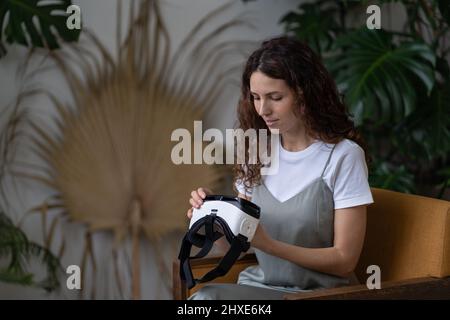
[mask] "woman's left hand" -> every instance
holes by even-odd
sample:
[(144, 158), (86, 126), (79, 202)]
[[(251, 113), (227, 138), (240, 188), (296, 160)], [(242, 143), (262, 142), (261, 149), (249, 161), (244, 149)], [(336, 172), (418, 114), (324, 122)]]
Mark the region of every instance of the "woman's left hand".
[(261, 224), (258, 224), (258, 226), (256, 230), (253, 238), (251, 242), (251, 246), (262, 251), (267, 251), (267, 249), (270, 245), (273, 240)]

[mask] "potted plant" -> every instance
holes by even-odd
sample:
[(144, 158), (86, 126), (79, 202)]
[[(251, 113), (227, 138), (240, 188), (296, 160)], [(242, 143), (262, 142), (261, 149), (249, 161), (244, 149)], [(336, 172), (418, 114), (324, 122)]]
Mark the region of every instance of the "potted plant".
[[(368, 1), (349, 1), (321, 0), (310, 3), (301, 3), (298, 9), (287, 13), (280, 21), (287, 33), (307, 42), (322, 58), (334, 77), (348, 107), (367, 142), (372, 160), (369, 179), (371, 186), (441, 198), (448, 198), (450, 171), (450, 74), (450, 47), (448, 42), (450, 26), (450, 2), (440, 0), (423, 0), (419, 1), (405, 0), (379, 0), (378, 6), (395, 3), (396, 9), (407, 13), (402, 30), (390, 30), (383, 22), (388, 17), (383, 15), (381, 29), (369, 30), (364, 19), (355, 24), (348, 23), (355, 17), (370, 17), (366, 13)], [(393, 14), (387, 9), (383, 14)]]

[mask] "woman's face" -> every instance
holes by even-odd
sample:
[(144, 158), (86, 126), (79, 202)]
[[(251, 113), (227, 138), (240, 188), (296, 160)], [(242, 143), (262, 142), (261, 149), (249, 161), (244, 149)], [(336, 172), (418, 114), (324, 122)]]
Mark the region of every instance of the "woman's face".
[(295, 104), (295, 97), (293, 92), (284, 80), (271, 78), (259, 71), (255, 71), (250, 78), (250, 92), (253, 97), (255, 108), (257, 112), (263, 119), (270, 130), (275, 129), (279, 129), (280, 134), (298, 130), (302, 125), (301, 119), (294, 113), (294, 109), (298, 107)]

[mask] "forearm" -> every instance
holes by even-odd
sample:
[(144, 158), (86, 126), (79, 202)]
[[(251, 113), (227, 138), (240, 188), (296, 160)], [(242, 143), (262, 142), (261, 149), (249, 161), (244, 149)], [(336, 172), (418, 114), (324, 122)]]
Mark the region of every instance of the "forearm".
[(289, 261), (303, 267), (325, 273), (343, 277), (347, 276), (351, 273), (353, 268), (346, 262), (348, 261), (337, 248), (333, 247), (325, 248), (307, 248), (289, 244), (276, 240), (272, 239), (261, 250), (267, 253)]

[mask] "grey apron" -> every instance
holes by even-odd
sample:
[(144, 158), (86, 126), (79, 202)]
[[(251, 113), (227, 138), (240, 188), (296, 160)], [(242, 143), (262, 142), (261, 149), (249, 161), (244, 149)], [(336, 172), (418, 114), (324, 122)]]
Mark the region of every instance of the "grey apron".
[[(277, 240), (303, 247), (312, 248), (319, 248), (332, 247), (334, 238), (334, 208), (333, 193), (323, 179), (323, 175), (330, 160), (335, 147), (334, 145), (324, 166), (321, 175), (296, 195), (282, 203), (274, 197), (263, 183), (253, 188), (252, 201), (261, 207), (261, 215), (260, 222), (271, 237)], [(281, 299), (286, 292), (292, 292), (309, 291), (322, 288), (331, 288), (350, 284), (350, 279), (335, 276), (311, 270), (255, 249), (258, 265), (248, 267), (239, 274), (238, 284), (210, 284), (200, 289), (189, 298), (194, 300), (201, 299)]]

